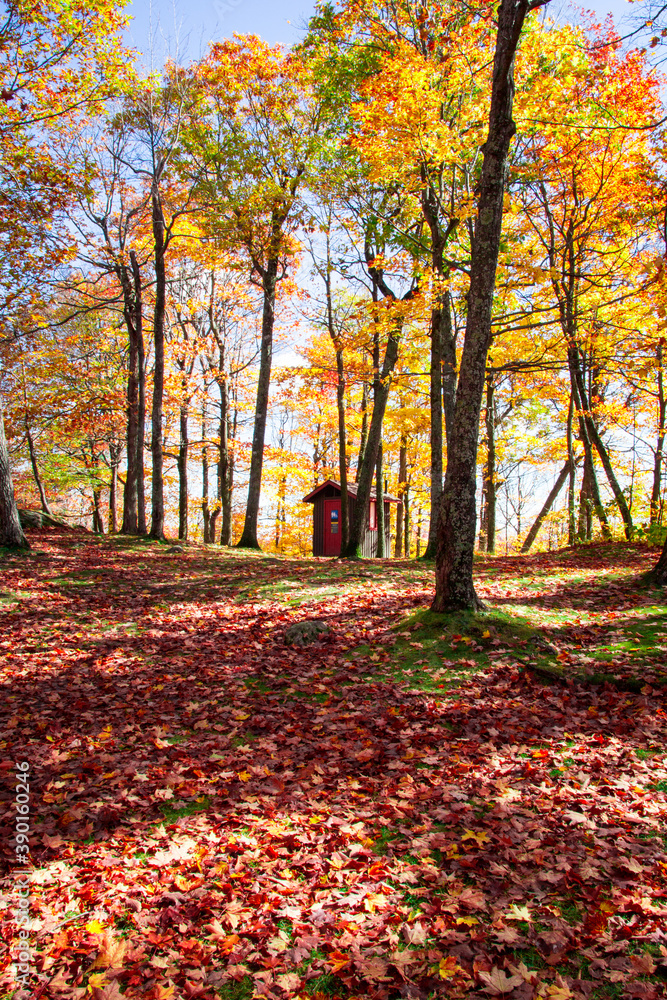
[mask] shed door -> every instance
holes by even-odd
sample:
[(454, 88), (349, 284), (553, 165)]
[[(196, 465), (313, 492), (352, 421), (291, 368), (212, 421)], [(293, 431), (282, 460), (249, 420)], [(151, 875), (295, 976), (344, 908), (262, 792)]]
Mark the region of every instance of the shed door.
[(340, 555), (341, 547), (340, 498), (324, 499), (324, 555), (334, 556)]

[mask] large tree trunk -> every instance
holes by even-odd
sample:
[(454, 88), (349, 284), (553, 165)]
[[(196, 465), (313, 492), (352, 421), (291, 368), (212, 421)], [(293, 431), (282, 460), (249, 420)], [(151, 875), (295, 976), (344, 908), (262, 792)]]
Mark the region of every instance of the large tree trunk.
[(44, 486), (40, 475), (35, 448), (27, 417), (26, 418), (25, 424), (26, 430), (26, 435), (30, 457), (33, 475), (40, 499), (40, 504), (43, 511), (51, 516), (52, 512), (47, 499)]
[(442, 329), (444, 317), (442, 307), (438, 306), (432, 310), (431, 321), (430, 384), (430, 519), (428, 539), (424, 555), (425, 559), (435, 559), (437, 538), (437, 523), (439, 515), (443, 481), (443, 405), (442, 382), (442, 344), (443, 340)]
[(154, 242), (155, 284), (154, 325), (153, 335), (154, 341), (154, 369), (151, 423), (152, 438), (151, 442), (152, 462), (151, 497), (152, 508), (150, 538), (162, 540), (165, 536), (164, 492), (163, 469), (163, 442), (162, 438), (164, 381), (164, 336), (166, 293), (165, 246), (165, 226), (163, 213), (158, 192), (154, 186), (151, 198), (152, 202), (152, 219)]
[(488, 136), (485, 142), (476, 221), (471, 257), (471, 273), (466, 328), (441, 510), (436, 565), (436, 590), (432, 608), (440, 612), (457, 608), (478, 608), (482, 606), (475, 592), (472, 575), (476, 520), (476, 465), (480, 414), (488, 350), (491, 339), (491, 317), (501, 233), (507, 157), (511, 140), (516, 130), (512, 115), (514, 88), (514, 58), (524, 20), (529, 7), (527, 0), (501, 0), (495, 48)]
[(30, 548), (21, 526), (14, 491), (7, 444), (4, 431), (4, 421), (2, 409), (0, 404), (0, 546), (10, 548)]
[(570, 459), (568, 459), (562, 469), (544, 504), (523, 543), (520, 552), (525, 553), (529, 551), (547, 515), (551, 509), (566, 480), (570, 477), (571, 469)]
[(187, 540), (188, 536), (188, 472), (187, 468), (189, 447), (188, 418), (188, 408), (186, 403), (180, 407), (179, 418), (180, 433), (179, 438), (178, 468), (179, 484), (179, 531), (178, 536), (180, 540)]
[(258, 534), (258, 523), (265, 438), (269, 397), (277, 280), (278, 258), (273, 258), (268, 261), (263, 277), (263, 290), (264, 294), (260, 356), (260, 366), (258, 382), (246, 512), (243, 531), (237, 547), (259, 549)]

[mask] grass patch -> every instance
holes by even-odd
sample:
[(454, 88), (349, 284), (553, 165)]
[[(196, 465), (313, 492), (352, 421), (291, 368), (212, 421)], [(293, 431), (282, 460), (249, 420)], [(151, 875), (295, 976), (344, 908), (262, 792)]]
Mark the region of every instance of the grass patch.
[(311, 996), (346, 997), (348, 994), (348, 990), (340, 979), (332, 973), (326, 973), (309, 981), (306, 985), (306, 992)]
[(254, 993), (254, 985), (250, 976), (245, 976), (242, 980), (238, 981), (229, 982), (217, 987), (218, 996), (224, 1000), (250, 1000)]
[(172, 823), (184, 816), (189, 816), (197, 813), (206, 811), (209, 807), (210, 803), (210, 798), (206, 796), (195, 800), (182, 806), (176, 807), (164, 802), (160, 804), (159, 809), (168, 825)]

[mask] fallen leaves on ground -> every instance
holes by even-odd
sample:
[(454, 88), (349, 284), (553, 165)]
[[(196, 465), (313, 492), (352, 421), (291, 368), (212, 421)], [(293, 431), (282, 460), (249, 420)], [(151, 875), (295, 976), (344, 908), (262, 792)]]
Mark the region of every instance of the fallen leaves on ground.
[[(11, 864), (14, 760), (31, 764), (32, 937), (35, 997), (117, 998), (370, 997), (515, 997), (519, 1000), (664, 996), (667, 953), (665, 711), (663, 689), (650, 686), (638, 694), (580, 683), (546, 686), (527, 671), (521, 647), (480, 662), (446, 692), (425, 691), (388, 670), (399, 622), (429, 599), (429, 571), (407, 563), (354, 565), (241, 557), (194, 549), (173, 558), (160, 546), (122, 545), (54, 531), (36, 535), (34, 552), (6, 563), (4, 593), (18, 596), (4, 614), (1, 747), (8, 784), (2, 795), (2, 843)], [(549, 577), (549, 557), (491, 561), (481, 567), (481, 590), (500, 607), (530, 597), (548, 620), (554, 592), (569, 615), (547, 637), (556, 643), (581, 625), (581, 587), (594, 586), (584, 555), (567, 604), (567, 573)], [(324, 619), (332, 630), (322, 641), (300, 650), (283, 645), (284, 628), (305, 617)], [(629, 579), (603, 613), (636, 614), (641, 601)], [(294, 581), (306, 591), (294, 605), (281, 596), (281, 584)], [(15, 928), (5, 912), (3, 939), (10, 948)], [(3, 988), (11, 990), (10, 954), (5, 955)], [(628, 547), (630, 564), (642, 557)]]

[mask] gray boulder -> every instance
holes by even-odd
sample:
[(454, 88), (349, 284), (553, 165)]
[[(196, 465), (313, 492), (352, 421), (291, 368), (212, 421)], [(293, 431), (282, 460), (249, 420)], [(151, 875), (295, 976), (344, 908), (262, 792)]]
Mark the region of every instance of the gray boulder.
[(284, 641), (286, 645), (302, 647), (310, 643), (318, 641), (322, 636), (330, 633), (331, 629), (326, 623), (320, 620), (308, 620), (300, 622), (294, 623), (286, 629), (284, 636)]

